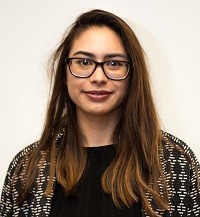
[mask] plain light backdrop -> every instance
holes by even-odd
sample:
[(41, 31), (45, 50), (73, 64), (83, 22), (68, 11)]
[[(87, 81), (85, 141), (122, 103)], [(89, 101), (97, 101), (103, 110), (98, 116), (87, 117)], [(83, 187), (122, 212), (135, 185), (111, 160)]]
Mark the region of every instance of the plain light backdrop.
[(139, 39), (146, 53), (153, 89), (159, 114), (162, 121), (163, 129), (186, 142), (192, 149), (200, 161), (200, 131), (200, 99), (199, 95), (200, 91), (200, 12), (200, 0), (170, 0), (166, 1), (158, 0), (126, 0), (122, 1), (110, 0), (100, 0), (102, 1), (86, 0), (75, 1), (67, 0), (0, 0), (0, 139), (0, 191), (1, 191), (8, 166), (12, 159), (21, 149), (39, 139), (43, 126), (44, 117), (48, 95), (48, 80), (46, 70), (46, 64), (49, 57), (62, 37), (62, 35), (66, 29), (75, 19), (81, 13), (96, 8), (107, 10), (121, 17), (132, 27)]

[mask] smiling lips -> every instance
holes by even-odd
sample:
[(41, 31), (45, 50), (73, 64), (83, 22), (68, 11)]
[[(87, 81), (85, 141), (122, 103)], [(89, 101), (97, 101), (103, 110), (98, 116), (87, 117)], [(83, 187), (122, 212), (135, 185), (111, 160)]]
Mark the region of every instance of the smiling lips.
[(113, 92), (101, 90), (97, 91), (98, 90), (93, 90), (91, 91), (82, 91), (91, 99), (97, 101), (102, 100), (106, 100), (112, 93)]

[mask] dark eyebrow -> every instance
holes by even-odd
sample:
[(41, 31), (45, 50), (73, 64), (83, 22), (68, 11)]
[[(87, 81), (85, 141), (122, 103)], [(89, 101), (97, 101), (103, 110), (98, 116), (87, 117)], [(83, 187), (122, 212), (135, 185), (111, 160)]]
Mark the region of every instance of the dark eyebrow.
[(96, 56), (92, 53), (84, 51), (77, 51), (77, 52), (72, 55), (74, 56), (80, 54), (93, 58)]
[(119, 57), (127, 59), (127, 56), (125, 54), (119, 53), (109, 53), (111, 54), (107, 54), (106, 53), (105, 58), (110, 58)]
[[(119, 53), (109, 53), (111, 54), (107, 54), (103, 57), (106, 58), (111, 58), (120, 57), (126, 59), (127, 59), (127, 56), (125, 54)], [(93, 58), (97, 57), (92, 53), (85, 51), (77, 51), (77, 52), (72, 55), (74, 56), (80, 54)]]

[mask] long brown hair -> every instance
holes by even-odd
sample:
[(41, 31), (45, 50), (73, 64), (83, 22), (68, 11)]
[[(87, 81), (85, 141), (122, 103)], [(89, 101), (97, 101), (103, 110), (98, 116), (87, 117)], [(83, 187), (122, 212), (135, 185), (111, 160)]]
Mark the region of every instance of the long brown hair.
[[(120, 208), (123, 205), (130, 207), (136, 202), (140, 200), (145, 211), (151, 216), (157, 216), (147, 199), (147, 193), (151, 194), (157, 207), (161, 209), (167, 209), (168, 205), (166, 187), (164, 183), (161, 195), (157, 179), (161, 179), (165, 184), (159, 156), (159, 151), (162, 145), (160, 127), (151, 91), (148, 72), (146, 67), (143, 50), (136, 36), (132, 30), (122, 19), (111, 13), (100, 10), (93, 10), (80, 15), (66, 34), (54, 54), (51, 60), (51, 69), (52, 87), (51, 96), (48, 108), (44, 130), (38, 145), (30, 154), (27, 165), (25, 169), (25, 179), (23, 191), (20, 197), (20, 201), (25, 200), (34, 184), (39, 170), (42, 163), (41, 156), (41, 152), (45, 154), (45, 159), (49, 159), (50, 165), (46, 175), (50, 177), (46, 189), (46, 195), (51, 194), (55, 175), (57, 180), (65, 189), (68, 194), (72, 194), (84, 172), (86, 165), (87, 154), (82, 147), (83, 138), (77, 125), (75, 113), (75, 106), (69, 97), (66, 85), (66, 65), (64, 60), (68, 55), (75, 39), (85, 30), (93, 26), (105, 26), (116, 32), (123, 44), (127, 55), (131, 63), (131, 67), (129, 77), (130, 81), (125, 100), (121, 107), (122, 111), (118, 122), (113, 134), (113, 140), (116, 145), (116, 156), (104, 173), (102, 177), (102, 184), (103, 190), (111, 195), (116, 206)], [(62, 134), (61, 139), (57, 137)]]

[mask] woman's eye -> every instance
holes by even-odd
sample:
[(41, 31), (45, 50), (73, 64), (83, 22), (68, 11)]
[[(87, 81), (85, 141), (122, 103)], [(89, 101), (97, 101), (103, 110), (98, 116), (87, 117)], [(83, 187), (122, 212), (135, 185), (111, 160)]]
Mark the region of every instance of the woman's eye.
[(121, 62), (117, 61), (109, 61), (107, 64), (107, 65), (112, 67), (121, 66), (122, 65)]
[(92, 61), (85, 59), (80, 59), (79, 61), (78, 59), (78, 64), (84, 66), (92, 65)]
[(83, 59), (81, 63), (84, 65), (88, 65), (89, 63), (89, 61), (85, 59), (84, 60)]

